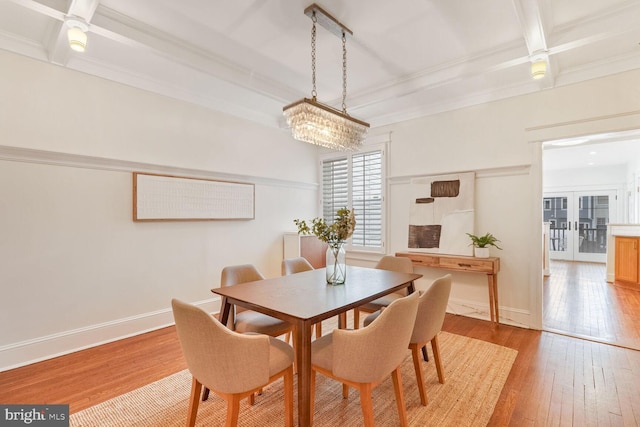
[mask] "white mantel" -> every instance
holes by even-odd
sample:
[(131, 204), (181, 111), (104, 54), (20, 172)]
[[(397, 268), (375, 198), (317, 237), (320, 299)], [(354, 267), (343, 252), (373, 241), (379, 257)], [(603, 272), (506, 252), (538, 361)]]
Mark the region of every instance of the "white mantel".
[(615, 236), (621, 236), (640, 237), (640, 224), (608, 224), (607, 233), (607, 260), (606, 264), (607, 282), (611, 283), (615, 281)]

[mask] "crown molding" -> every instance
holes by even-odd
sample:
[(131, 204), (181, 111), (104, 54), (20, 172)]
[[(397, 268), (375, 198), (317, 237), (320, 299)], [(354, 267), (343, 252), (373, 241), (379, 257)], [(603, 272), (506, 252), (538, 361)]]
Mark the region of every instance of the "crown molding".
[(67, 167), (122, 172), (139, 172), (208, 179), (252, 183), (266, 186), (296, 188), (306, 190), (318, 190), (318, 184), (247, 175), (220, 172), (147, 163), (133, 161), (83, 155), (42, 150), (7, 146), (0, 146), (0, 160), (42, 164)]

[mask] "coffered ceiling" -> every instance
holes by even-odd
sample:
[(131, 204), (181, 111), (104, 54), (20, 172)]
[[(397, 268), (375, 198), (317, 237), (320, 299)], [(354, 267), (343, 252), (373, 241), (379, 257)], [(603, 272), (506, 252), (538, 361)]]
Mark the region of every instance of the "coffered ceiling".
[[(354, 36), (348, 38), (348, 112), (375, 127), (412, 118), (574, 83), (640, 67), (640, 0), (317, 0), (318, 4), (352, 30)], [(311, 94), (310, 40), (311, 20), (302, 12), (312, 1), (292, 0), (38, 0), (0, 0), (0, 48), (5, 50), (232, 114), (271, 126), (283, 127), (282, 106)], [(318, 100), (339, 108), (342, 94), (341, 40), (319, 26), (317, 40)], [(89, 25), (87, 52), (79, 53), (69, 50), (63, 20), (71, 14), (83, 18)], [(530, 56), (537, 52), (548, 52), (550, 66), (545, 79), (533, 80), (530, 76)]]

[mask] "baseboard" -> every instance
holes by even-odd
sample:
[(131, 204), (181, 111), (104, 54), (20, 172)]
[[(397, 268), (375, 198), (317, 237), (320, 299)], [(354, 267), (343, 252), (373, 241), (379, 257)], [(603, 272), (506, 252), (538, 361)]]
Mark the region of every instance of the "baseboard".
[[(448, 313), (465, 316), (482, 320), (490, 321), (490, 311), (488, 303), (479, 303), (476, 301), (472, 301), (456, 298), (450, 298), (447, 308)], [(530, 317), (530, 311), (515, 309), (509, 307), (499, 306), (500, 323), (529, 329), (531, 328)]]
[[(0, 372), (16, 368), (71, 353), (126, 338), (162, 328), (174, 324), (171, 308), (164, 309), (77, 329), (67, 331), (7, 345), (0, 347)], [(219, 311), (220, 303), (220, 297), (192, 303), (212, 313)]]

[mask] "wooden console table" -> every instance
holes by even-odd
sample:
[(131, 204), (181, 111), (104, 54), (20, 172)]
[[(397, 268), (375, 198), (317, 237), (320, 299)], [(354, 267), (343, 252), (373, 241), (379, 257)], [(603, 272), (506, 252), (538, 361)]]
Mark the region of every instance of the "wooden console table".
[(404, 252), (398, 252), (395, 256), (410, 258), (413, 265), (418, 267), (433, 268), (457, 271), (465, 271), (475, 273), (483, 273), (487, 275), (488, 283), (489, 300), (491, 321), (499, 324), (498, 285), (497, 274), (500, 269), (500, 258), (496, 257), (482, 258), (465, 256), (434, 254), (428, 253)]

